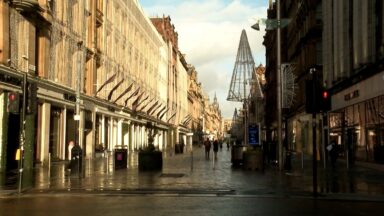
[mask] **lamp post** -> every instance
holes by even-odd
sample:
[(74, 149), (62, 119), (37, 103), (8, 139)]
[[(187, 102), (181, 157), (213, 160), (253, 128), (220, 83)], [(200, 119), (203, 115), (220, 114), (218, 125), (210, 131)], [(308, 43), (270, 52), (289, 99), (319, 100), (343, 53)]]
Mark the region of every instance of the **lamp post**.
[(245, 75), (244, 77), (244, 100), (243, 104), (244, 108), (244, 146), (247, 146), (247, 129), (248, 125), (247, 120), (247, 115), (248, 107), (246, 93), (246, 86), (247, 82), (245, 78)]
[(280, 24), (281, 20), (280, 13), (280, 0), (276, 0), (277, 6), (277, 20), (278, 24), (277, 33), (277, 102), (278, 112), (277, 116), (278, 120), (278, 137), (279, 157), (279, 167), (281, 171), (283, 167), (283, 156), (282, 135), (282, 102), (281, 81), (281, 33)]
[(20, 149), (19, 168), (19, 178), (18, 193), (21, 193), (22, 187), (23, 171), (24, 163), (23, 165), (24, 159), (24, 148), (25, 140), (26, 120), (26, 114), (27, 88), (27, 72), (23, 73), (23, 92), (22, 113), (22, 129), (20, 137)]
[[(282, 93), (281, 70), (281, 28), (285, 27), (289, 23), (290, 19), (281, 19), (280, 6), (280, 0), (276, 0), (276, 4), (277, 6), (276, 10), (277, 18), (276, 20), (272, 19), (262, 19), (258, 20), (256, 24), (252, 25), (251, 27), (256, 30), (260, 30), (259, 23), (261, 21), (266, 25), (266, 29), (271, 30), (276, 28), (277, 34), (277, 46), (276, 51), (277, 59), (276, 70), (277, 74), (276, 78), (277, 82), (276, 90), (277, 88), (277, 127), (278, 149), (279, 169), (282, 170), (283, 168), (283, 156), (282, 133)], [(270, 6), (271, 8), (271, 1)]]
[[(24, 147), (26, 139), (25, 140), (26, 130), (26, 112), (27, 106), (26, 108), (27, 98), (27, 85), (28, 77), (27, 72), (23, 72), (18, 69), (18, 66), (14, 65), (15, 64), (9, 58), (7, 61), (11, 68), (15, 69), (18, 73), (22, 73), (22, 84), (21, 89), (22, 87), (22, 93), (23, 97), (22, 100), (21, 121), (22, 125), (19, 140), (19, 158), (18, 167), (19, 171), (18, 176), (18, 193), (20, 194), (22, 190), (23, 175), (24, 161)], [(22, 56), (24, 60), (28, 60), (28, 58), (24, 55)]]
[[(80, 138), (81, 140), (80, 133), (80, 104), (81, 78), (81, 73), (82, 53), (82, 46), (83, 42), (81, 41), (77, 43), (78, 49), (78, 53), (77, 70), (77, 74), (76, 93), (76, 100), (75, 109), (76, 115), (75, 113), (74, 119), (76, 122), (75, 142), (75, 146), (80, 146)], [(78, 158), (77, 161), (77, 171), (78, 177), (81, 177), (80, 173), (81, 167), (80, 160), (82, 160), (82, 156), (78, 155), (76, 156), (80, 158)], [(78, 152), (78, 154), (83, 154), (82, 152)]]

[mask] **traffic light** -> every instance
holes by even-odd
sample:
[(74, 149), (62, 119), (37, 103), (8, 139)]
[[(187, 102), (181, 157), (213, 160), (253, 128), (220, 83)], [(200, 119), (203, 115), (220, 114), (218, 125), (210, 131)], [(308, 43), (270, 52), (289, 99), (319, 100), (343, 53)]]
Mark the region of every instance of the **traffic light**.
[(321, 103), (321, 111), (326, 112), (330, 110), (331, 110), (331, 96), (329, 90), (325, 89), (326, 88), (322, 88)]
[(28, 83), (27, 86), (27, 98), (26, 109), (26, 113), (31, 114), (35, 113), (37, 109), (37, 84), (35, 83)]
[(20, 102), (19, 97), (19, 93), (15, 92), (8, 92), (8, 96), (7, 111), (10, 113), (18, 114), (20, 111), (19, 106)]
[(315, 113), (326, 112), (330, 110), (331, 110), (331, 96), (330, 92), (321, 85), (321, 83), (316, 80), (306, 80), (306, 87), (305, 85), (306, 95), (305, 94), (306, 102), (305, 106), (307, 114), (308, 113)]

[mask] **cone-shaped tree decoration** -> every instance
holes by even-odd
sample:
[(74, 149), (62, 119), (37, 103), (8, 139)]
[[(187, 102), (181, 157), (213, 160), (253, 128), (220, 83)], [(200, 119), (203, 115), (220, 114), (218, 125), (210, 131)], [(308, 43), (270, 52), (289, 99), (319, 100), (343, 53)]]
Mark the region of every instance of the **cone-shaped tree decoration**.
[(230, 87), (227, 99), (229, 101), (243, 101), (247, 100), (250, 90), (252, 84), (250, 81), (252, 78), (252, 74), (254, 70), (255, 63), (253, 58), (245, 30), (242, 30), (242, 32), (238, 49), (235, 65), (233, 71)]

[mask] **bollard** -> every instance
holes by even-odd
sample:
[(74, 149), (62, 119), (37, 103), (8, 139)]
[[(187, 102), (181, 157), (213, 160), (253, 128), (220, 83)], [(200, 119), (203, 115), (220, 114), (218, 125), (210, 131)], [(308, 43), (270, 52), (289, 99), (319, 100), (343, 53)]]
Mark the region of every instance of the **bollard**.
[(106, 154), (107, 161), (106, 165), (107, 163), (107, 169), (106, 167), (107, 171), (107, 174), (109, 174), (109, 155), (107, 151)]
[(193, 149), (191, 152), (191, 172), (193, 169)]
[(51, 153), (49, 153), (48, 160), (48, 177), (50, 183), (51, 168)]
[(50, 175), (51, 163), (51, 153), (49, 153), (48, 160), (48, 172)]
[(90, 177), (91, 173), (91, 158), (88, 158), (88, 162), (89, 160), (88, 165), (88, 174)]

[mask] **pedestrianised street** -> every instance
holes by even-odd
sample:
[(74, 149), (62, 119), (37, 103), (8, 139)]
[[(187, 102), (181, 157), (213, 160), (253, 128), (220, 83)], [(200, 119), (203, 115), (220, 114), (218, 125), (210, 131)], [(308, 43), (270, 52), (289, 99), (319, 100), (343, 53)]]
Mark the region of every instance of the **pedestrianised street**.
[(0, 215), (275, 215), (383, 215), (384, 204), (384, 0), (207, 0), (0, 0)]
[[(127, 169), (114, 170), (113, 160), (108, 156), (85, 162), (85, 167), (83, 175), (71, 175), (66, 169), (66, 163), (53, 163), (50, 169), (40, 167), (35, 169), (35, 178), (33, 187), (26, 190), (21, 194), (17, 193), (16, 186), (9, 185), (8, 190), (3, 190), (1, 200), (1, 215), (22, 215), (27, 212), (32, 211), (31, 215), (52, 214), (58, 208), (63, 212), (58, 215), (72, 214), (77, 215), (84, 213), (88, 215), (106, 213), (113, 215), (140, 215), (146, 213), (164, 215), (171, 213), (187, 215), (200, 212), (209, 215), (261, 215), (265, 214), (272, 215), (310, 215), (318, 212), (319, 215), (334, 215), (338, 212), (348, 212), (352, 215), (373, 215), (384, 200), (384, 190), (380, 183), (384, 178), (382, 172), (373, 169), (356, 166), (347, 170), (343, 161), (339, 162), (334, 170), (323, 170), (319, 164), (320, 175), (318, 199), (314, 199), (312, 192), (312, 184), (311, 161), (305, 160), (303, 169), (301, 158), (293, 157), (293, 169), (289, 172), (281, 172), (275, 167), (269, 166), (264, 170), (245, 170), (241, 167), (231, 167), (231, 151), (224, 147), (218, 153), (217, 160), (213, 159), (212, 150), (210, 159), (205, 158), (203, 147), (196, 147), (181, 154), (168, 153), (164, 160), (164, 166), (162, 171), (139, 171), (137, 167), (137, 155), (133, 155)], [(364, 208), (356, 211), (360, 207)]]

